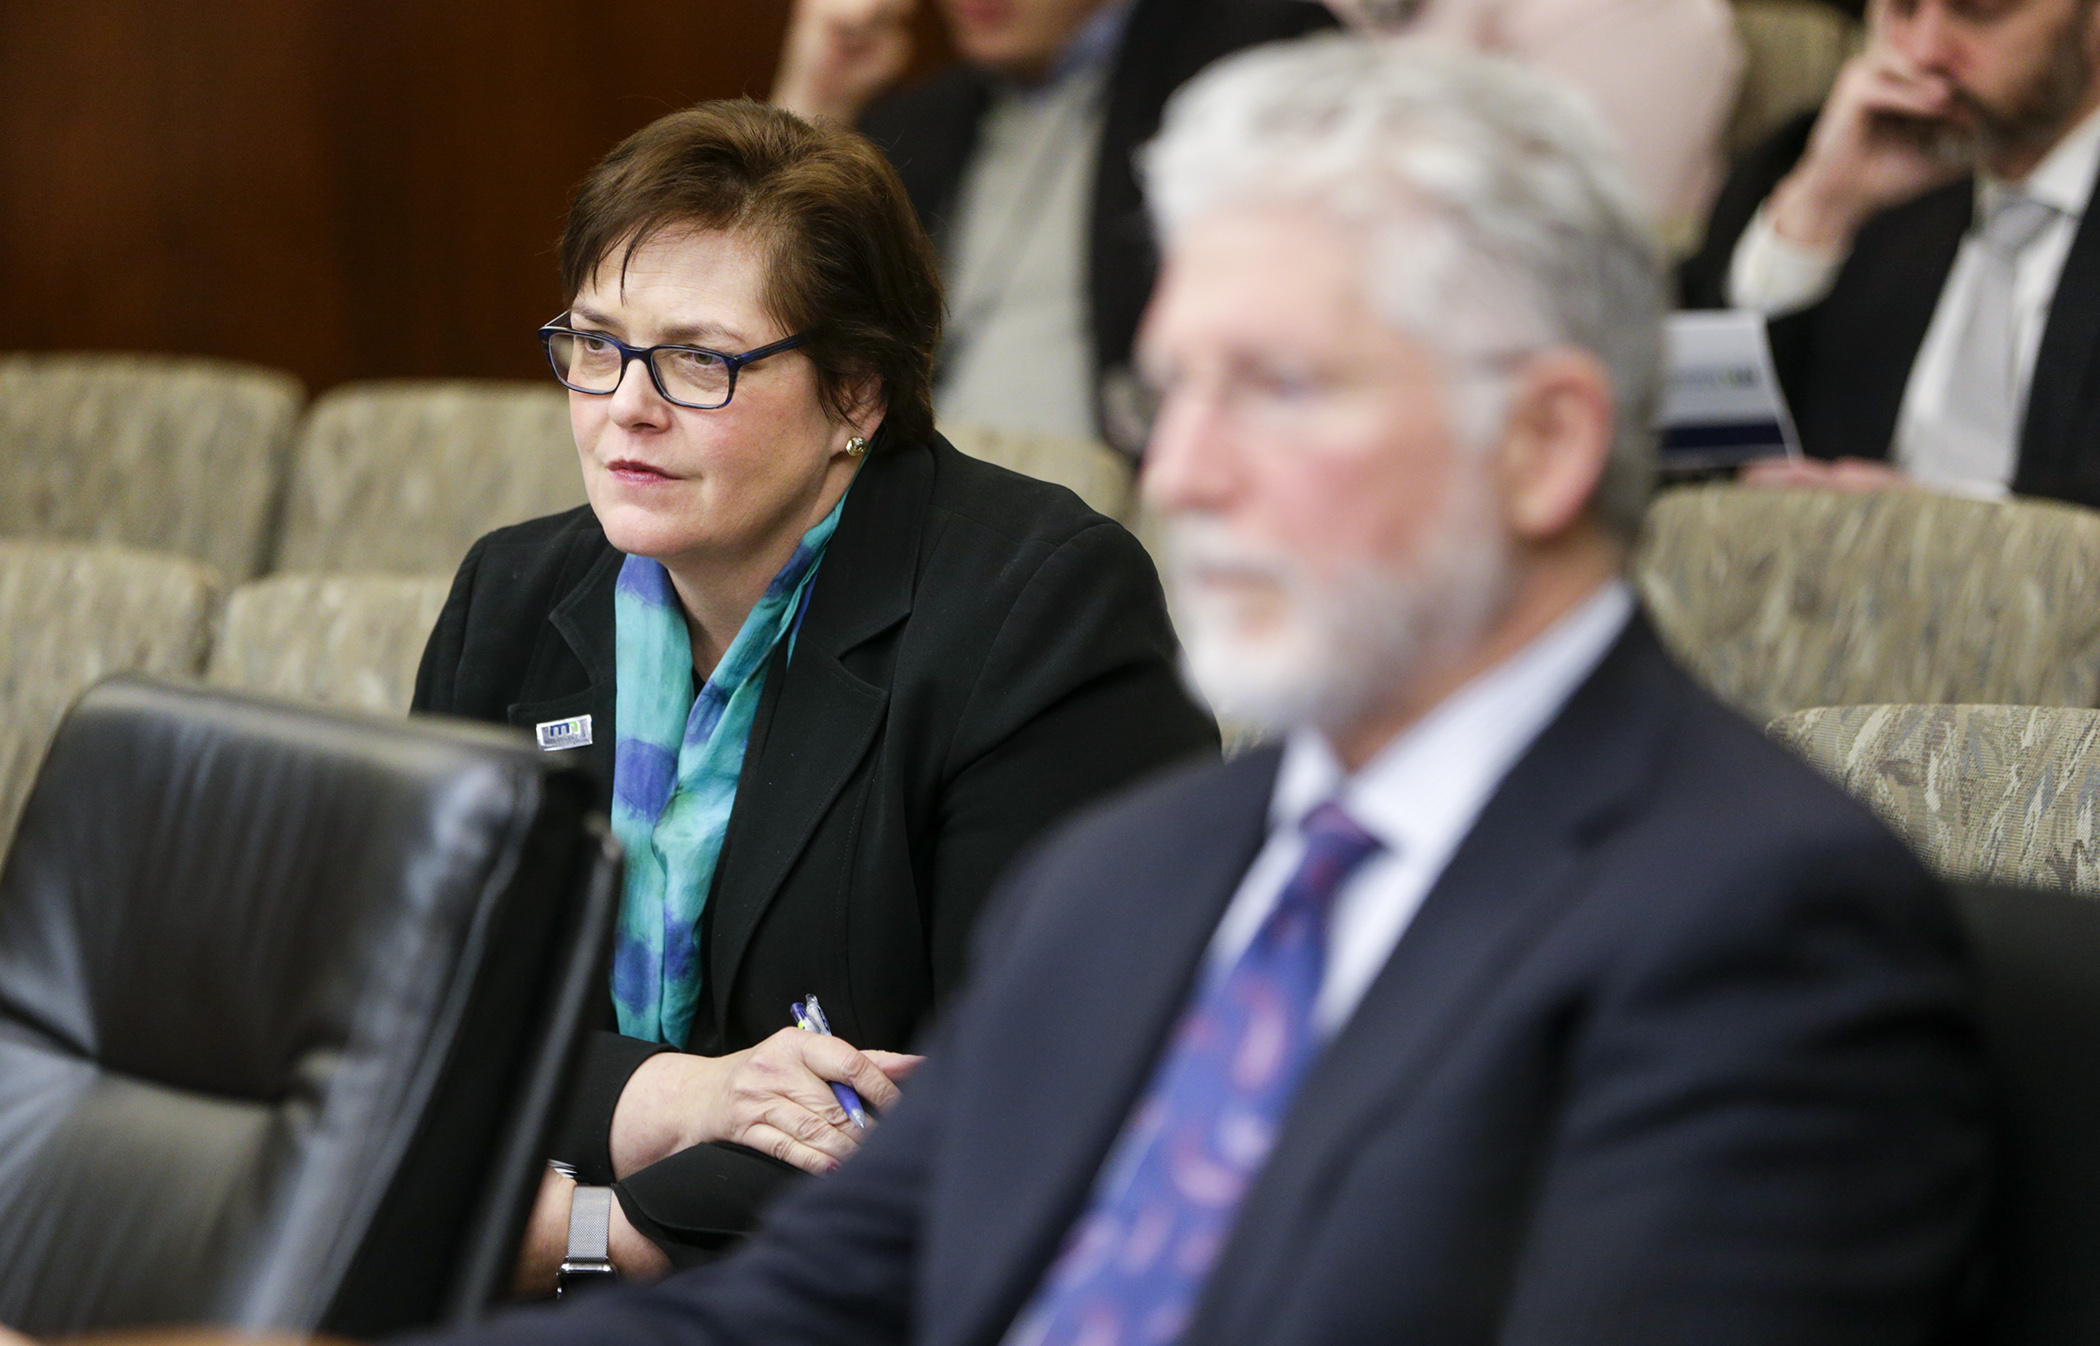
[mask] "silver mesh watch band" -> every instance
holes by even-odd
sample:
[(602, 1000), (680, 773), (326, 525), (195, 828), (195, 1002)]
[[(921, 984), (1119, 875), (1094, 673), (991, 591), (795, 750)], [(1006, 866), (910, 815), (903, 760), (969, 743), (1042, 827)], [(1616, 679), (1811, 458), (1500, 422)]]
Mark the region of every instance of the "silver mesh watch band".
[(574, 1193), (568, 1231), (567, 1260), (609, 1261), (609, 1235), (610, 1215), (613, 1193), (611, 1187), (578, 1185)]
[(614, 1195), (611, 1187), (578, 1185), (574, 1190), (569, 1222), (567, 1251), (557, 1278), (557, 1297), (567, 1296), (589, 1284), (610, 1283), (618, 1279), (609, 1255), (610, 1214)]

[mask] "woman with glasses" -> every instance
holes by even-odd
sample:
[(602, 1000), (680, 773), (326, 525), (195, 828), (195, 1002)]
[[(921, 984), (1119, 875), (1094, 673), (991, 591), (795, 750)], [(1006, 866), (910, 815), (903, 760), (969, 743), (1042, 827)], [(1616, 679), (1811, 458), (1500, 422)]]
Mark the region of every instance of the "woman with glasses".
[[(1137, 542), (1065, 491), (962, 456), (935, 433), (929, 407), (942, 304), (932, 252), (895, 175), (869, 141), (750, 102), (705, 104), (664, 118), (617, 147), (581, 185), (559, 251), (568, 309), (539, 334), (569, 401), (589, 506), (489, 534), (466, 556), (418, 673), (416, 709), (516, 724), (602, 780), (627, 862), (606, 1032), (592, 1045), (556, 1155), (584, 1186), (549, 1176), (519, 1273), (523, 1288), (545, 1288), (574, 1227), (608, 1221), (611, 1260), (641, 1272), (703, 1256), (751, 1225), (755, 1209), (796, 1171), (827, 1172), (858, 1146), (853, 1094), (879, 1115), (916, 1061), (901, 1053), (959, 980), (971, 921), (1004, 865), (1042, 830), (1077, 807), (1180, 757), (1216, 750), (1215, 728), (1181, 690), (1157, 575)], [(834, 1037), (798, 1028), (792, 1007), (814, 995)]]

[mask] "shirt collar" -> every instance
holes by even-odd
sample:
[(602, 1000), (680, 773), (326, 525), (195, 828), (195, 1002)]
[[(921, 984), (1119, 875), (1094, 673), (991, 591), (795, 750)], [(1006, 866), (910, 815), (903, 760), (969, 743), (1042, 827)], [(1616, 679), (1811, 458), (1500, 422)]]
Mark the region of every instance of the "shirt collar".
[(1629, 585), (1615, 578), (1510, 658), (1472, 680), (1384, 748), (1353, 777), (1348, 777), (1324, 736), (1310, 729), (1294, 730), (1287, 739), (1271, 804), (1271, 827), (1297, 826), (1317, 804), (1337, 796), (1351, 816), (1395, 853), (1404, 853), (1411, 838), (1418, 841), (1464, 831), (1498, 783), (1617, 639), (1635, 608)]
[(1995, 205), (1995, 196), (2016, 188), (2074, 220), (2082, 218), (2100, 174), (2100, 108), (2081, 120), (2045, 157), (2023, 183), (2014, 184), (1983, 174), (1977, 175), (1983, 207)]

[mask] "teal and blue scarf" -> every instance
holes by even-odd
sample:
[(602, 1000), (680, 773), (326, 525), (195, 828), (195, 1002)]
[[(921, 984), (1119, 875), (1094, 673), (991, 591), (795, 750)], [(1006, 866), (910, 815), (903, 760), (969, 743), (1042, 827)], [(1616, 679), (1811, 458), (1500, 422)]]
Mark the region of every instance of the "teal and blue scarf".
[(702, 988), (697, 929), (722, 846), (768, 664), (778, 643), (797, 628), (815, 572), (843, 508), (844, 500), (804, 535), (788, 562), (775, 576), (696, 697), (690, 636), (669, 574), (658, 561), (629, 554), (616, 585), (616, 742), (612, 826), (625, 851), (626, 871), (613, 966), (613, 995), (621, 1034), (683, 1047)]

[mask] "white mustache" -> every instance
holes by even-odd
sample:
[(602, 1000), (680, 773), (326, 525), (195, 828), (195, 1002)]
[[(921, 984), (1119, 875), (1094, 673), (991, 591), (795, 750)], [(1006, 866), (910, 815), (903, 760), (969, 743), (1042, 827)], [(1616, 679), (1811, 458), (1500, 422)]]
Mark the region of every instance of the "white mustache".
[(1170, 584), (1198, 584), (1218, 578), (1267, 582), (1293, 592), (1303, 591), (1311, 580), (1301, 561), (1282, 550), (1248, 540), (1215, 519), (1199, 515), (1181, 515), (1168, 520), (1165, 551)]

